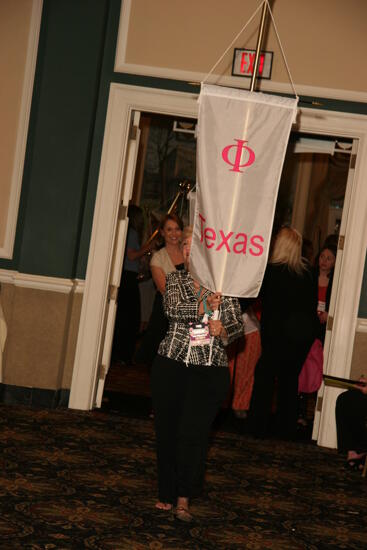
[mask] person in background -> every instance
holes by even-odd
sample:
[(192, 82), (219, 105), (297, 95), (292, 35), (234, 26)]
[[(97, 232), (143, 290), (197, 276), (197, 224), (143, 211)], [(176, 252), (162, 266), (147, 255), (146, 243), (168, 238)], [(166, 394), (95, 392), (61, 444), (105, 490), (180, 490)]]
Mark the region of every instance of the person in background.
[(244, 335), (233, 343), (229, 348), (229, 368), (231, 376), (231, 383), (232, 387), (231, 396), (231, 406), (235, 417), (241, 419), (246, 419), (250, 405), (251, 398), (254, 380), (254, 374), (256, 365), (261, 355), (261, 348), (260, 325), (258, 318), (260, 311), (259, 301), (255, 301), (252, 305), (248, 305), (242, 315), (244, 326)]
[[(158, 510), (171, 511), (176, 504), (176, 519), (187, 522), (193, 520), (188, 503), (202, 481), (209, 434), (212, 424), (229, 388), (229, 373), (225, 346), (243, 334), (243, 326), (239, 301), (235, 298), (225, 297), (204, 288), (190, 274), (190, 256), (192, 229), (186, 228), (183, 235), (182, 250), (186, 270), (172, 272), (167, 275), (164, 296), (164, 310), (169, 323), (167, 334), (160, 344), (158, 353), (153, 363), (151, 380), (156, 436), (159, 501), (155, 504)], [(212, 314), (219, 310), (218, 320)]]
[(322, 342), (324, 342), (331, 294), (336, 256), (336, 249), (331, 245), (324, 245), (320, 252), (318, 259), (317, 273), (318, 287), (318, 298), (317, 311), (320, 324), (320, 332), (319, 336)]
[(172, 213), (164, 216), (160, 224), (160, 234), (164, 242), (164, 247), (153, 253), (150, 263), (152, 278), (157, 289), (149, 322), (140, 346), (135, 357), (136, 362), (150, 365), (155, 357), (160, 343), (164, 337), (168, 327), (168, 323), (163, 310), (163, 295), (165, 291), (166, 275), (171, 272), (184, 268), (183, 257), (181, 247), (181, 242), (183, 226), (182, 220), (176, 214)]
[(312, 241), (310, 239), (303, 237), (302, 246), (302, 257), (306, 259), (309, 263), (311, 265), (313, 265), (314, 257), (314, 249)]
[(360, 385), (356, 385), (354, 389), (349, 390), (339, 395), (337, 399), (335, 412), (336, 416), (338, 451), (342, 453), (346, 453), (346, 467), (352, 470), (362, 470), (366, 459), (367, 450), (367, 381), (363, 376), (359, 379)]
[(181, 243), (183, 227), (183, 222), (175, 213), (166, 214), (160, 224), (160, 232), (164, 242), (164, 247), (154, 253), (150, 265), (153, 279), (158, 290), (162, 296), (165, 291), (166, 275), (171, 272), (177, 269), (183, 269), (184, 265), (183, 256), (181, 248)]
[[(334, 235), (329, 237), (330, 244), (325, 244), (318, 255), (316, 259), (317, 266), (314, 275), (317, 280), (317, 294), (318, 300), (317, 307), (317, 311), (319, 322), (319, 328), (317, 336), (323, 345), (325, 339), (326, 329), (333, 279), (336, 256), (336, 249), (333, 244), (335, 237)], [(310, 400), (315, 401), (316, 394), (308, 394), (301, 392), (298, 397), (298, 424), (303, 427), (307, 427), (307, 409), (310, 408)]]
[(139, 206), (131, 204), (128, 209), (128, 216), (129, 222), (126, 243), (125, 254), (118, 298), (114, 336), (112, 350), (112, 361), (122, 364), (131, 364), (135, 350), (136, 340), (140, 325), (140, 295), (138, 283), (139, 264), (139, 260), (150, 251), (153, 244), (146, 244), (140, 246), (144, 229), (144, 219), (142, 210)]
[(249, 414), (250, 431), (257, 437), (266, 437), (269, 431), (275, 383), (277, 379), (277, 433), (285, 439), (292, 439), (296, 436), (298, 404), (298, 377), (308, 352), (317, 334), (318, 324), (316, 311), (317, 295), (314, 279), (306, 261), (302, 257), (302, 237), (294, 228), (282, 227), (276, 236), (260, 292), (261, 304), (261, 339), (262, 353), (255, 370), (255, 378)]
[(334, 233), (327, 235), (324, 242), (324, 247), (331, 247), (331, 249), (337, 250), (338, 246), (339, 239), (339, 235)]

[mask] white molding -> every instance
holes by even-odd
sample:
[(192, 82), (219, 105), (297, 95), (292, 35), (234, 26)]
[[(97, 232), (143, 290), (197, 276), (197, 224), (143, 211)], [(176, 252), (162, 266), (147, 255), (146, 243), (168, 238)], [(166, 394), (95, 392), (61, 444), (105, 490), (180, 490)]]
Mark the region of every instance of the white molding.
[[(199, 90), (200, 83), (208, 76), (204, 73), (158, 67), (147, 66), (135, 64), (121, 63), (117, 53), (115, 67), (115, 72), (125, 73), (177, 80), (185, 81), (191, 84), (197, 85)], [(358, 91), (312, 86), (295, 83), (295, 88), (298, 95), (302, 96), (366, 103), (367, 101), (367, 93)], [(208, 83), (232, 87), (241, 88), (247, 90), (250, 88), (250, 78), (236, 77), (228, 75), (211, 75)], [(257, 82), (257, 91), (267, 92), (293, 94), (292, 88), (290, 84), (268, 80), (262, 80)]]
[(14, 245), (23, 175), (26, 147), (32, 98), (40, 29), (42, 13), (43, 0), (33, 0), (25, 66), (25, 70), (23, 78), (23, 85), (18, 124), (10, 192), (5, 235), (3, 245), (0, 249), (0, 258), (12, 259)]
[(13, 284), (14, 284), (14, 279), (16, 275), (17, 272), (15, 271), (0, 269), (0, 283)]
[(356, 332), (363, 333), (367, 333), (367, 319), (363, 318), (358, 318), (357, 321)]
[[(351, 188), (346, 191), (350, 193), (350, 200), (345, 229), (345, 244), (341, 258), (337, 300), (335, 306), (333, 327), (330, 337), (330, 345), (325, 372), (332, 375), (349, 378), (354, 344), (354, 339), (357, 326), (358, 312), (365, 259), (366, 246), (367, 198), (367, 187), (365, 183), (367, 175), (367, 130), (366, 117), (362, 117), (358, 128), (353, 129), (355, 120), (354, 116), (350, 121), (348, 130), (358, 141), (357, 159)], [(335, 401), (339, 393), (336, 388), (325, 387), (323, 397), (323, 404), (321, 412), (318, 445), (335, 448), (337, 444), (336, 438), (335, 415)]]
[(12, 284), (17, 287), (28, 288), (45, 291), (64, 293), (83, 293), (85, 282), (79, 279), (70, 279), (44, 276), (18, 273), (20, 272), (0, 269), (0, 283)]
[(77, 294), (84, 294), (85, 285), (85, 281), (81, 279), (74, 279), (73, 281), (74, 293)]
[[(96, 376), (103, 334), (103, 323), (117, 218), (117, 207), (121, 193), (126, 154), (130, 115), (133, 110), (183, 116), (193, 118), (197, 117), (197, 95), (164, 90), (111, 84), (96, 202), (86, 280), (86, 286), (82, 309), (69, 406), (73, 408), (87, 410), (93, 407)], [(340, 271), (340, 281), (336, 303), (330, 351), (326, 367), (328, 373), (342, 376), (349, 374), (356, 326), (366, 247), (367, 189), (365, 182), (367, 178), (367, 116), (312, 109), (299, 109), (297, 126), (293, 129), (317, 135), (329, 135), (359, 139), (359, 146), (346, 229), (346, 237)], [(335, 420), (332, 407), (335, 402), (325, 394), (324, 401), (325, 414), (321, 424), (322, 446), (335, 447)]]
[(129, 26), (131, 7), (131, 0), (122, 0), (121, 4), (119, 24), (116, 53), (114, 69), (115, 72), (124, 72), (119, 69), (120, 63), (125, 61), (127, 42)]

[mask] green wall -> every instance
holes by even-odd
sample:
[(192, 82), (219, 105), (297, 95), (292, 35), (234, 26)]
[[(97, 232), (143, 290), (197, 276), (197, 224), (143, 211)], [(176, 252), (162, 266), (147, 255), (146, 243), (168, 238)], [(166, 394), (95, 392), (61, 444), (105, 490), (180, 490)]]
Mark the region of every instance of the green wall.
[(98, 100), (106, 30), (110, 2), (106, 0), (45, 0), (44, 2), (30, 123), (14, 257), (12, 261), (2, 261), (0, 267), (15, 269), (25, 273), (64, 277), (75, 277), (85, 198), (87, 190)]

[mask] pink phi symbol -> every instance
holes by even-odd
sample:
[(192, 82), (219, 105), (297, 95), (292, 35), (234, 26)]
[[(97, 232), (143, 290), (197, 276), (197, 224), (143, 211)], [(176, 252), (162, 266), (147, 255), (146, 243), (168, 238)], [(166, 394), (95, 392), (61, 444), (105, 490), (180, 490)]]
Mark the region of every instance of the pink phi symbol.
[[(236, 144), (226, 146), (222, 151), (222, 157), (225, 162), (233, 167), (229, 170), (232, 171), (243, 173), (243, 170), (240, 170), (240, 168), (244, 168), (250, 166), (255, 160), (255, 154), (253, 150), (249, 147), (245, 145), (248, 141), (237, 139), (235, 139)], [(228, 157), (229, 153), (232, 148), (236, 148), (236, 152), (234, 162), (231, 162)], [(243, 151), (247, 151), (249, 156), (248, 160), (243, 165), (241, 162)]]

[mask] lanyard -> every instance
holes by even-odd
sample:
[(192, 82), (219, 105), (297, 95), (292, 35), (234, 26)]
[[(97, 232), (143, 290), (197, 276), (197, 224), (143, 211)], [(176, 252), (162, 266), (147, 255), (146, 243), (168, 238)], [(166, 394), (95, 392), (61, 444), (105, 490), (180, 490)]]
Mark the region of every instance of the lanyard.
[[(212, 310), (209, 309), (207, 303), (207, 298), (205, 297), (203, 297), (202, 302), (203, 300), (204, 314), (205, 314), (209, 317), (211, 317), (213, 314)], [(202, 285), (200, 285), (199, 290), (197, 294), (197, 299), (199, 299), (201, 292), (203, 289)]]

